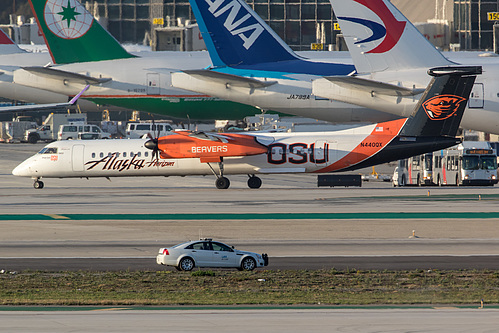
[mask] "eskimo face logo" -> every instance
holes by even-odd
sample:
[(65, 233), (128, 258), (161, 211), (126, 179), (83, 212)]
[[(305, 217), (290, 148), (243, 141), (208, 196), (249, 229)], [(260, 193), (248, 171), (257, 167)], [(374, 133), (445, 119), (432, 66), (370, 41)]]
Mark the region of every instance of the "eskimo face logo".
[(433, 120), (443, 120), (448, 118), (454, 115), (459, 108), (462, 103), (467, 101), (466, 99), (460, 96), (450, 95), (440, 95), (429, 99), (422, 104), (423, 107), (429, 118)]
[(48, 0), (45, 5), (44, 12), (44, 17), (46, 24), (50, 31), (59, 37), (65, 39), (74, 39), (83, 36), (90, 28), (94, 19), (83, 7), (77, 0)]
[(384, 25), (384, 26), (376, 22), (364, 19), (347, 17), (338, 17), (338, 19), (344, 20), (360, 24), (371, 30), (372, 35), (362, 40), (355, 42), (355, 44), (361, 44), (378, 40), (383, 39), (380, 44), (373, 49), (365, 53), (383, 53), (389, 51), (398, 43), (406, 25), (406, 21), (399, 21), (396, 19), (383, 0), (353, 0), (356, 2), (368, 8), (380, 18)]

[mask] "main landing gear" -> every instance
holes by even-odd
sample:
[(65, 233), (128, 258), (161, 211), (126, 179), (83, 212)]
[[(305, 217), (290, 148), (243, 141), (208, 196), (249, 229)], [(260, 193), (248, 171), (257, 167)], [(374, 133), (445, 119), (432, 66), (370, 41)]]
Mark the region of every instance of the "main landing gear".
[[(210, 168), (215, 176), (217, 177), (215, 184), (218, 190), (219, 189), (228, 189), (230, 185), (230, 182), (228, 178), (224, 177), (223, 173), (224, 171), (223, 163), (223, 159), (222, 157), (220, 162), (218, 162), (219, 166), (220, 173), (218, 175), (217, 173), (210, 163), (207, 163)], [(260, 188), (262, 184), (262, 180), (258, 177), (254, 175), (249, 175), (248, 174), (249, 178), (247, 182), (249, 188), (255, 189)]]
[(33, 187), (36, 189), (42, 189), (44, 188), (44, 184), (43, 181), (39, 180), (39, 178), (36, 178), (34, 182)]

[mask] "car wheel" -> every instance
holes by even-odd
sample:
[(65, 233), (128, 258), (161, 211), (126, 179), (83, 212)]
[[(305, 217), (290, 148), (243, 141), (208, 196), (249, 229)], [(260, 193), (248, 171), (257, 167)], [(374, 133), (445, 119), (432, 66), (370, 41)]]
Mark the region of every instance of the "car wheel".
[(186, 257), (182, 259), (181, 260), (178, 267), (181, 269), (179, 270), (187, 271), (191, 271), (195, 266), (195, 264), (192, 258), (188, 257)]
[(35, 135), (29, 135), (28, 139), (28, 143), (35, 144), (37, 143), (38, 139), (39, 138)]
[(253, 258), (249, 257), (247, 257), (243, 259), (241, 263), (241, 268), (242, 270), (251, 271), (256, 267), (256, 262)]

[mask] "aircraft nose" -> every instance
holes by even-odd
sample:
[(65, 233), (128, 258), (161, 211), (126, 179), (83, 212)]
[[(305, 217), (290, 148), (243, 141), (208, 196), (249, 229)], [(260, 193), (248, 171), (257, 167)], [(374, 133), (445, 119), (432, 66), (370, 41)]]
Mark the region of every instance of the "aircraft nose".
[(26, 160), (13, 169), (12, 173), (14, 176), (27, 177), (31, 176), (30, 164), (31, 164), (29, 160)]

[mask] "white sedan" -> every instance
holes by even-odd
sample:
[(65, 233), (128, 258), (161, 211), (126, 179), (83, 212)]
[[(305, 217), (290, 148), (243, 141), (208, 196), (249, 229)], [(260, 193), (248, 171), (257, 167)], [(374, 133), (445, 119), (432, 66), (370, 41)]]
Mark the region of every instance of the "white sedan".
[(196, 267), (230, 267), (250, 271), (257, 267), (263, 267), (268, 265), (268, 258), (267, 254), (261, 254), (250, 252), (237, 250), (232, 247), (220, 242), (214, 241), (211, 239), (202, 239), (198, 241), (191, 241), (183, 243), (167, 248), (160, 248), (159, 252), (156, 258), (157, 263), (162, 265), (173, 266), (178, 270), (189, 271)]

